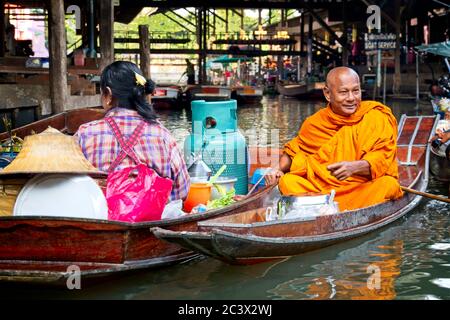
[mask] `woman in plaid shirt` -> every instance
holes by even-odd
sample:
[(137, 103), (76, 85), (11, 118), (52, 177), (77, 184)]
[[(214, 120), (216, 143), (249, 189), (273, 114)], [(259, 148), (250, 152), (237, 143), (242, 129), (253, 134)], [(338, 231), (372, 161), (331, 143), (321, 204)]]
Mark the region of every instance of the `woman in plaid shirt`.
[[(104, 119), (111, 116), (126, 141), (130, 138), (135, 130), (143, 123), (142, 133), (132, 148), (138, 160), (154, 170), (161, 176), (173, 180), (173, 185), (170, 200), (184, 199), (187, 195), (190, 185), (189, 177), (184, 160), (175, 140), (170, 133), (157, 119), (152, 107), (147, 100), (147, 95), (152, 93), (154, 89), (154, 82), (143, 77), (141, 72), (137, 66), (131, 62), (119, 61), (108, 65), (102, 73), (101, 78), (102, 105), (106, 112), (105, 118), (81, 125), (75, 136), (86, 158), (98, 169), (105, 172), (111, 171), (110, 167), (119, 155), (122, 149), (113, 131), (110, 123)], [(119, 170), (137, 164), (133, 157), (128, 155), (121, 161), (114, 164), (114, 170)]]

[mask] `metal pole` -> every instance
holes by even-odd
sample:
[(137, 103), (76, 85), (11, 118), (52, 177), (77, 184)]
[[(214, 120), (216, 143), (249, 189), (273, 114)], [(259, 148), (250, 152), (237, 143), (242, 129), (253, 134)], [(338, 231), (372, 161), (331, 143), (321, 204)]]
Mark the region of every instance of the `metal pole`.
[(387, 69), (387, 65), (385, 61), (384, 66), (384, 71), (383, 88), (383, 104), (386, 104), (386, 85)]
[(0, 0), (0, 57), (2, 57), (4, 56), (6, 51), (5, 44), (6, 36), (5, 31), (6, 33), (5, 26), (5, 4), (3, 0)]
[(94, 1), (96, 0), (88, 0), (89, 2), (89, 8), (88, 12), (89, 18), (89, 36), (88, 34), (89, 42), (89, 54), (88, 52), (89, 57), (94, 58), (96, 57), (95, 44), (95, 21), (94, 14), (95, 16), (94, 9)]
[(382, 79), (381, 74), (381, 51), (382, 50), (378, 49), (377, 56), (377, 94), (379, 97), (380, 93), (381, 83)]
[(308, 64), (307, 68), (309, 76), (313, 75), (312, 74), (312, 67), (313, 61), (312, 52), (312, 48), (313, 28), (313, 17), (310, 13), (309, 20), (308, 33), (307, 52), (307, 64)]
[(417, 103), (419, 100), (419, 89), (420, 91), (419, 84), (419, 55), (420, 54), (416, 53), (416, 99)]

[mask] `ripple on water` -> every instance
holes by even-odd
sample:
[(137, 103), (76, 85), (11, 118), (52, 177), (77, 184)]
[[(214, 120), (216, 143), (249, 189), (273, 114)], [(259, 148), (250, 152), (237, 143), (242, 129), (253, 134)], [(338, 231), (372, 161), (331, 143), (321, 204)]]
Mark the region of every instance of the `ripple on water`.
[(437, 250), (449, 250), (450, 248), (450, 243), (436, 243), (434, 244), (429, 246), (430, 249)]
[(436, 279), (430, 280), (432, 283), (442, 288), (449, 289), (450, 289), (450, 278), (440, 278)]

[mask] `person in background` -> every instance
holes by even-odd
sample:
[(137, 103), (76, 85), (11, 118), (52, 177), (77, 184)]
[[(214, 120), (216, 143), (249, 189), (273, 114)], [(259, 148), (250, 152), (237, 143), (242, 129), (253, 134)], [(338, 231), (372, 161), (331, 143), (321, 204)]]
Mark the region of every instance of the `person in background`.
[(6, 41), (7, 55), (10, 56), (14, 56), (16, 55), (16, 51), (15, 30), (15, 26), (9, 22), (8, 23), (5, 30), (6, 36)]
[[(147, 100), (147, 96), (153, 92), (155, 85), (153, 81), (144, 78), (140, 70), (133, 62), (118, 61), (109, 65), (103, 70), (100, 81), (102, 105), (106, 112), (105, 118), (81, 125), (75, 136), (86, 158), (97, 168), (102, 171), (107, 172), (115, 161), (122, 149), (111, 124), (105, 119), (112, 118), (127, 142), (139, 126), (143, 125), (143, 133), (138, 137), (137, 142), (132, 148), (138, 160), (154, 170), (161, 176), (173, 180), (173, 185), (170, 200), (184, 199), (187, 195), (190, 185), (190, 181), (185, 162), (175, 140), (170, 133), (158, 120), (156, 115)], [(137, 165), (129, 153), (113, 170), (119, 170), (128, 167)]]
[(186, 74), (188, 78), (187, 84), (191, 85), (195, 85), (195, 71), (194, 66), (190, 61), (189, 59), (185, 59), (187, 65), (186, 70), (183, 74), (184, 75)]

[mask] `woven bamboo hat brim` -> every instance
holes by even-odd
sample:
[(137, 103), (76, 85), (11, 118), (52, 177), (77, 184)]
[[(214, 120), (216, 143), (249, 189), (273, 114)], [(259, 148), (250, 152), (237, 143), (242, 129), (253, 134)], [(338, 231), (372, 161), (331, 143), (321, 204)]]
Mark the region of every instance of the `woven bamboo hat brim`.
[(25, 137), (22, 149), (15, 159), (7, 167), (0, 171), (0, 175), (23, 174), (60, 173), (86, 174), (98, 176), (107, 174), (100, 171), (93, 166), (84, 156), (80, 147), (73, 137), (65, 135), (56, 129), (50, 127), (42, 133)]

